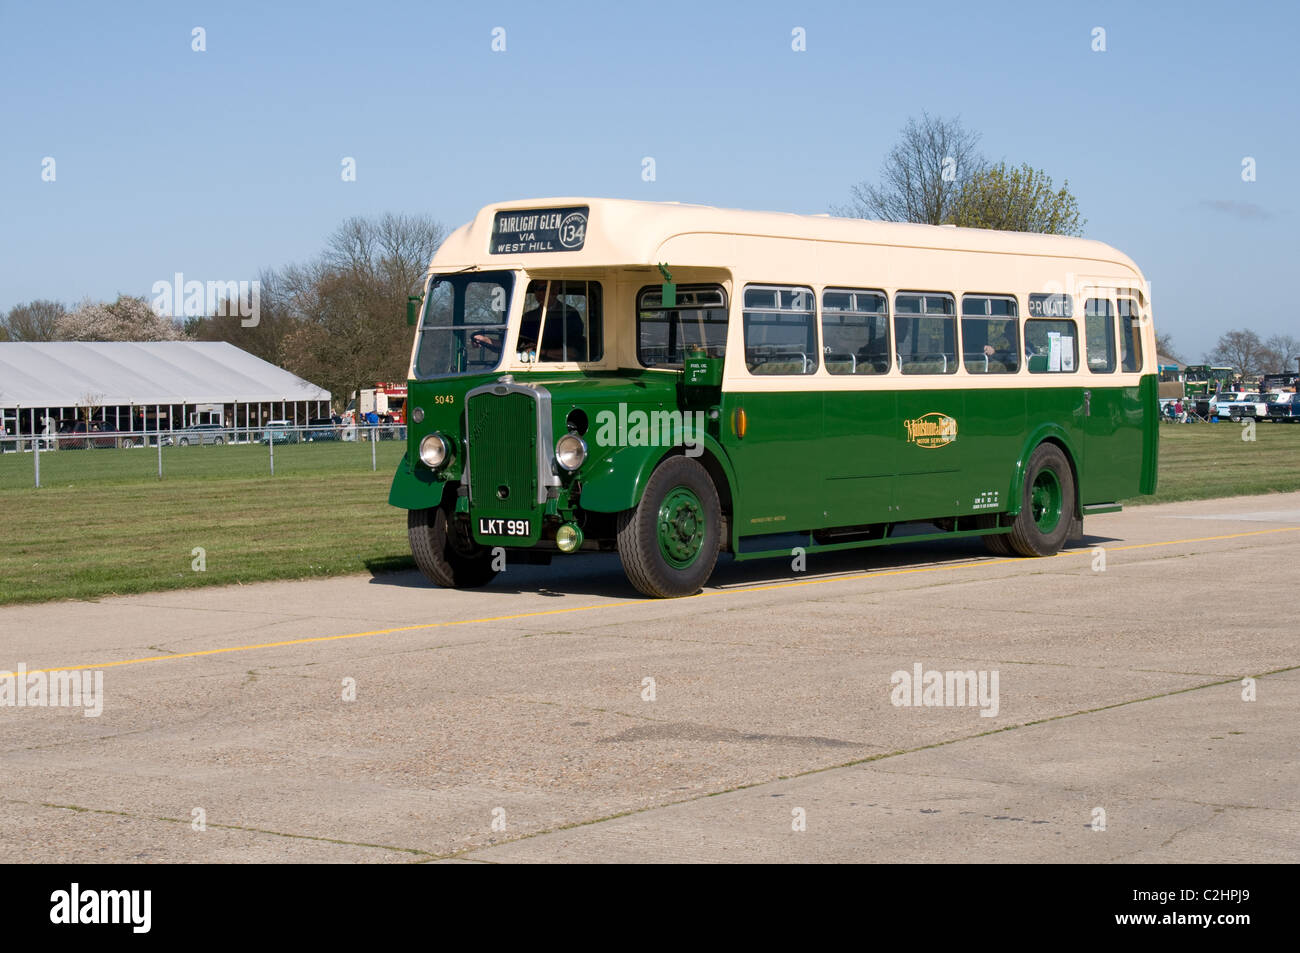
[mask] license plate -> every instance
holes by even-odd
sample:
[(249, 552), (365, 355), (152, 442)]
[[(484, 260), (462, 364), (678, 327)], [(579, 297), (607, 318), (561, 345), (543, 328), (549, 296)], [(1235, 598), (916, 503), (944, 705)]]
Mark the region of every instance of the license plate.
[(479, 535), (486, 536), (527, 537), (531, 535), (531, 521), (527, 519), (480, 518), (478, 522)]

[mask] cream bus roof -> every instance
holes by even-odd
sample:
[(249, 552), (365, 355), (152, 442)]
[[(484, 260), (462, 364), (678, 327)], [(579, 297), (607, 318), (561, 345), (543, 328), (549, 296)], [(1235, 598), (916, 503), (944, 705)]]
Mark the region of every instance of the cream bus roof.
[[(663, 245), (684, 236), (747, 236), (947, 250), (1047, 256), (1116, 265), (1139, 277), (1139, 270), (1129, 257), (1102, 242), (1065, 236), (864, 220), (815, 215), (723, 209), (708, 206), (598, 198), (562, 197), (510, 201), (483, 207), (472, 222), (457, 229), (440, 245), (429, 270), (443, 272), (472, 266), (534, 269), (633, 265), (652, 266), (664, 260)], [(489, 254), (498, 211), (565, 209), (587, 206), (585, 242), (580, 250)], [(710, 267), (732, 264), (718, 258), (727, 247), (720, 243), (712, 260), (681, 260), (682, 249), (709, 249), (712, 243), (679, 244), (671, 265)]]

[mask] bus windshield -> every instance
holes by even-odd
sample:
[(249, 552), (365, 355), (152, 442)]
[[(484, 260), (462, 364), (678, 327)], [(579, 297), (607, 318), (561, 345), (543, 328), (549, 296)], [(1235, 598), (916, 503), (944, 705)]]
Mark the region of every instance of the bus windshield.
[(480, 272), (432, 277), (428, 286), (412, 375), (419, 380), (490, 371), (497, 367), (501, 358), (499, 347), (488, 346), (504, 336), (515, 277), (512, 272)]

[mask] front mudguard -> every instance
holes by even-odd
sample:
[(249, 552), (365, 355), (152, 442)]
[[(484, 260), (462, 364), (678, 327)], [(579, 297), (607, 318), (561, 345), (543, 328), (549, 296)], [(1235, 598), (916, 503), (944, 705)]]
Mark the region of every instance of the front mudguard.
[(426, 467), (411, 467), (408, 453), (403, 458), (396, 469), (390, 489), (388, 501), (389, 505), (408, 510), (416, 510), (439, 506), (443, 502), (448, 484), (438, 478)]

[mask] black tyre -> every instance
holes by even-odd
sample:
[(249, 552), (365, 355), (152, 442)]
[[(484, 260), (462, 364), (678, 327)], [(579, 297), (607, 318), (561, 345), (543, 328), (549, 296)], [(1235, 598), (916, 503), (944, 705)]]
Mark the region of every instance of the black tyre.
[(696, 460), (683, 456), (672, 456), (663, 461), (653, 473), (637, 506), (618, 515), (617, 546), (627, 579), (641, 592), (651, 597), (668, 598), (689, 595), (699, 591), (713, 571), (721, 544), (721, 508), (716, 488), (704, 467)]
[(1026, 557), (1054, 555), (1059, 552), (1069, 535), (1074, 518), (1076, 505), (1076, 492), (1071, 467), (1062, 449), (1054, 443), (1042, 443), (1033, 451), (1026, 466), (1020, 511), (1010, 533), (1006, 537), (1013, 552)]
[(214, 437), (214, 445), (224, 445), (224, 439), (220, 436)]
[(1003, 557), (1013, 557), (1018, 555), (1011, 545), (1008, 533), (1002, 533), (982, 537), (986, 548), (991, 554)]
[(477, 544), (463, 532), (452, 526), (445, 508), (436, 507), (408, 511), (408, 534), (412, 554), (418, 568), (430, 581), (445, 588), (478, 588), (490, 582), (498, 572), (492, 568), (493, 557), (490, 550)]
[(181, 437), (178, 441), (178, 446), (185, 447), (189, 446), (189, 442), (187, 438)]

